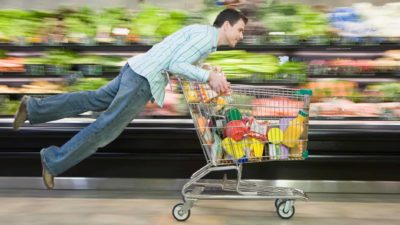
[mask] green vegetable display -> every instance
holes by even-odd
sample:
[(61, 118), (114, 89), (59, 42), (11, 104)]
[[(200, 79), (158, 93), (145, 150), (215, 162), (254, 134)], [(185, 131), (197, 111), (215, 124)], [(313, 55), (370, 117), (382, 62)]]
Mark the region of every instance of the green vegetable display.
[[(233, 50), (231, 51), (222, 51), (211, 54), (207, 59), (205, 63), (221, 66), (222, 69), (228, 79), (253, 79), (257, 81), (264, 80), (281, 80), (300, 81), (304, 81), (306, 67), (303, 63), (295, 62), (287, 62), (281, 65), (280, 65), (278, 57), (268, 54), (254, 53), (238, 50)], [(281, 74), (300, 75), (298, 76), (281, 76)]]
[(262, 20), (265, 26), (269, 32), (282, 32), (286, 35), (292, 35), (301, 40), (306, 40), (312, 37), (322, 36), (326, 36), (329, 28), (329, 23), (327, 18), (325, 14), (315, 11), (309, 6), (301, 4), (286, 4), (274, 3), (267, 6), (262, 9)]
[(14, 115), (18, 108), (20, 103), (20, 101), (15, 100), (11, 100), (7, 98), (2, 98), (4, 99), (0, 99), (0, 115)]
[(72, 92), (75, 91), (80, 91), (95, 90), (101, 87), (109, 82), (111, 80), (104, 78), (81, 78), (74, 84), (68, 87), (68, 91)]
[(384, 96), (385, 100), (392, 101), (400, 101), (400, 82), (396, 82), (398, 83), (388, 83), (376, 84), (367, 86), (366, 90), (372, 90), (382, 92)]
[(188, 17), (185, 12), (181, 11), (169, 11), (153, 6), (147, 5), (143, 5), (143, 10), (136, 14), (132, 20), (131, 26), (131, 30), (136, 34), (142, 37), (147, 38), (155, 38), (151, 41), (157, 41), (166, 36), (174, 32), (184, 26)]

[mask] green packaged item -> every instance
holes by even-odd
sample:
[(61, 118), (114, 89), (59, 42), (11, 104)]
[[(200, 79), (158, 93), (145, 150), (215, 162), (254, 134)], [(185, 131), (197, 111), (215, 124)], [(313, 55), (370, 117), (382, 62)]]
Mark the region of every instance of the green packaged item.
[(227, 110), (226, 114), (227, 122), (229, 122), (235, 120), (242, 120), (242, 116), (240, 112), (237, 108), (232, 108), (228, 110)]

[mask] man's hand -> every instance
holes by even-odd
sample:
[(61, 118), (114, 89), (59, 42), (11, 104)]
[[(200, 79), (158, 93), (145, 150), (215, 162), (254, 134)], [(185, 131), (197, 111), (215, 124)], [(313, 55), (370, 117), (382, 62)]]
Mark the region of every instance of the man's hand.
[(223, 74), (216, 71), (217, 70), (211, 70), (210, 73), (208, 80), (209, 86), (210, 84), (211, 89), (220, 94), (228, 92), (229, 88), (229, 84), (226, 79), (226, 78)]
[(213, 65), (212, 70), (219, 73), (222, 73), (222, 68), (219, 66), (214, 66)]

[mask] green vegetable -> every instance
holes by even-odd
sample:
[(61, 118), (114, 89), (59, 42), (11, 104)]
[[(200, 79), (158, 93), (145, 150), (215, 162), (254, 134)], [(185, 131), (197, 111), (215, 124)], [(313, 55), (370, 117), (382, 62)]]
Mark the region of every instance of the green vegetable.
[(262, 9), (263, 13), (264, 12), (262, 20), (267, 29), (271, 32), (284, 32), (285, 35), (295, 35), (302, 39), (307, 39), (314, 36), (323, 36), (327, 35), (329, 24), (328, 20), (324, 14), (319, 12), (314, 11), (311, 7), (303, 4), (284, 4), (274, 3)]
[(155, 40), (159, 40), (163, 37), (168, 35), (183, 27), (188, 17), (186, 13), (182, 11), (169, 11), (153, 6), (147, 5), (143, 5), (143, 10), (136, 14), (136, 16), (132, 19), (131, 28), (132, 32), (142, 37), (149, 38), (155, 38)]
[(95, 90), (101, 87), (109, 82), (109, 79), (103, 78), (82, 78), (78, 80), (78, 82), (68, 87), (68, 91), (72, 92), (73, 91), (78, 91)]

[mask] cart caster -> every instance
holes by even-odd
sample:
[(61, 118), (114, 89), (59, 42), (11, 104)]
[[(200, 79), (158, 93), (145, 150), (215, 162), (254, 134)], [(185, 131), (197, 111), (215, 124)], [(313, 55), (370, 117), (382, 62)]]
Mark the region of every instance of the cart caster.
[(183, 203), (177, 203), (173, 208), (172, 213), (174, 218), (178, 221), (186, 221), (190, 216), (190, 209), (186, 212), (185, 213), (182, 209), (183, 207)]
[(277, 213), (278, 214), (280, 218), (285, 219), (290, 219), (295, 213), (295, 208), (293, 204), (293, 203), (289, 205), (288, 209), (286, 210), (285, 211), (286, 203), (291, 200), (287, 200), (289, 201), (283, 201), (279, 203), (276, 209)]
[(275, 203), (275, 208), (278, 208), (279, 204), (285, 200), (283, 199), (276, 199), (274, 205)]

